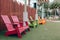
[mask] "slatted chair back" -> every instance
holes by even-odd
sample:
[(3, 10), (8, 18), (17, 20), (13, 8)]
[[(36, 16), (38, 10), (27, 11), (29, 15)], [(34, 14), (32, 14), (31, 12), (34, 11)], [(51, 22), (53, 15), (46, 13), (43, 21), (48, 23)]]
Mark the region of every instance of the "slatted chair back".
[(6, 15), (1, 15), (2, 18), (6, 26), (8, 31), (16, 30), (13, 28), (13, 25), (11, 23), (11, 21), (10, 21), (8, 16)]

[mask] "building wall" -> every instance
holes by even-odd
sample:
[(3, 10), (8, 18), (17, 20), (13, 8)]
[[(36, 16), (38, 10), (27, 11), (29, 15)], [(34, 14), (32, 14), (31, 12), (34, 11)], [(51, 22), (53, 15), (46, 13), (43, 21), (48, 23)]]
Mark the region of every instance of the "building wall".
[(40, 4), (45, 2), (49, 3), (49, 0), (38, 0), (38, 5), (40, 5)]
[(38, 0), (39, 3), (45, 2), (49, 2), (49, 0)]
[[(11, 0), (0, 0), (0, 32), (2, 30), (6, 30), (5, 24), (4, 23), (1, 17), (1, 15), (8, 15), (11, 21), (12, 21), (10, 16), (13, 15), (19, 16), (18, 17), (21, 23), (23, 21), (23, 17), (24, 5), (20, 4), (19, 5), (16, 1), (14, 2)], [(28, 6), (27, 7), (28, 15), (33, 17), (34, 20), (35, 18), (36, 9), (32, 8)]]

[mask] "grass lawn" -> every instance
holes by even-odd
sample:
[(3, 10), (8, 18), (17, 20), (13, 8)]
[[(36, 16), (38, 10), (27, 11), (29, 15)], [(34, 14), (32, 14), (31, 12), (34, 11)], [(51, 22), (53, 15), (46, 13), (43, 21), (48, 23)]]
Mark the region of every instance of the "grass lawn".
[(0, 32), (0, 40), (60, 40), (60, 23), (47, 22), (47, 23), (43, 25), (39, 25), (37, 28), (32, 28), (30, 32), (26, 32), (28, 33), (25, 35), (23, 35), (21, 39), (16, 36), (10, 36), (6, 37), (4, 36), (4, 32)]

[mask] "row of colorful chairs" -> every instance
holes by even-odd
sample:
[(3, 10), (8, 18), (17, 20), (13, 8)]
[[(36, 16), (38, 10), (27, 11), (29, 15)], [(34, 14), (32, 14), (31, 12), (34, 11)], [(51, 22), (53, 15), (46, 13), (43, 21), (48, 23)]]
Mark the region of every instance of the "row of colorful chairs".
[[(6, 26), (7, 30), (7, 33), (6, 31), (5, 36), (8, 36), (13, 34), (17, 34), (18, 36), (18, 38), (22, 38), (22, 34), (21, 36), (22, 33), (26, 34), (26, 30), (30, 31), (30, 27), (33, 27), (34, 28), (38, 26), (38, 24), (42, 24), (40, 23), (45, 24), (46, 21), (45, 20), (41, 20), (39, 16), (38, 20), (35, 20), (35, 22), (32, 18), (31, 16), (31, 20), (29, 22), (25, 21), (25, 24), (27, 25), (23, 26), (23, 22), (19, 22), (18, 17), (16, 16), (11, 16), (12, 21), (13, 19), (13, 25), (11, 22), (8, 16), (9, 15), (1, 15), (2, 18)], [(32, 19), (33, 21), (31, 21)]]

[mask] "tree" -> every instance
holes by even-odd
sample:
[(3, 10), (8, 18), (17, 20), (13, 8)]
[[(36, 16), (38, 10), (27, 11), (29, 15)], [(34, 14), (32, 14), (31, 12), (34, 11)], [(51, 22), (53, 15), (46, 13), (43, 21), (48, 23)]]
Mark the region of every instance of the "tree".
[(44, 4), (44, 8), (47, 9), (49, 8), (49, 4), (45, 2)]
[(60, 7), (60, 3), (56, 2), (52, 3), (49, 7), (50, 9), (54, 9), (55, 8)]

